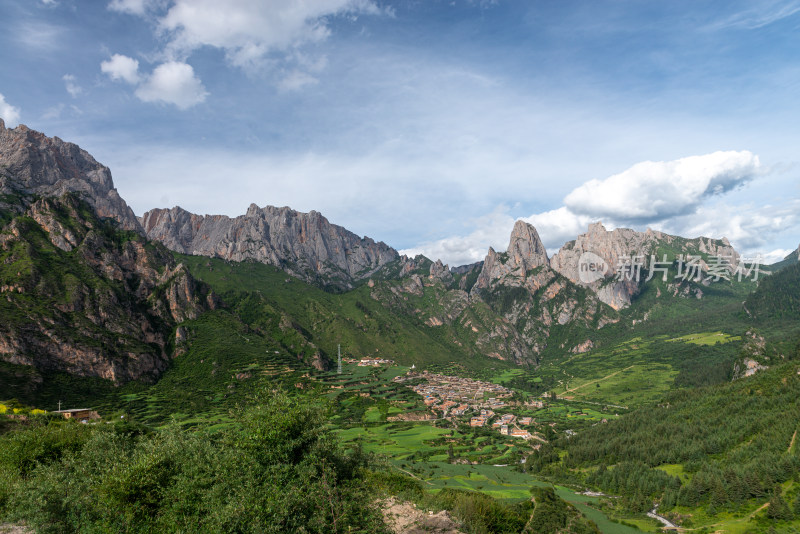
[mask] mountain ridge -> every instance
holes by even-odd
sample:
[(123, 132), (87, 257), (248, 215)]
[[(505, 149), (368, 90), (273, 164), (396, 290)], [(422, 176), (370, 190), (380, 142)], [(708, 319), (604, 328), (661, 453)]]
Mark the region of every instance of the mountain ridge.
[[(422, 255), (410, 260), (385, 243), (357, 235), (330, 222), (318, 212), (301, 213), (287, 207), (249, 205), (246, 213), (237, 217), (193, 214), (179, 207), (150, 210), (132, 224), (127, 217), (133, 213), (114, 190), (110, 172), (79, 147), (22, 127), (3, 131), (1, 150), (5, 184), (24, 184), (30, 193), (17, 207), (5, 207), (15, 217), (25, 214), (30, 204), (65, 189), (81, 196), (99, 216), (110, 214), (123, 231), (128, 229), (174, 252), (239, 262), (250, 261), (271, 265), (312, 285), (340, 293), (367, 284), (369, 296), (394, 313), (402, 314), (415, 325), (446, 341), (456, 354), (486, 356), (523, 365), (535, 365), (555, 335), (559, 346), (585, 351), (596, 331), (621, 319), (616, 310), (628, 306), (641, 287), (639, 282), (612, 280), (610, 276), (594, 285), (581, 283), (576, 266), (582, 252), (590, 251), (599, 254), (612, 266), (608, 275), (613, 274), (621, 258), (633, 252), (648, 252), (666, 244), (672, 247), (669, 251), (729, 252), (736, 254), (726, 240), (686, 239), (657, 232), (619, 229), (609, 232), (598, 222), (550, 258), (534, 225), (516, 220), (506, 251), (498, 253), (490, 246), (484, 261), (451, 269), (440, 260), (432, 261)], [(29, 213), (46, 233), (53, 246), (67, 253), (79, 245), (85, 231), (74, 232), (68, 220), (44, 216), (48, 210), (35, 210)], [(305, 327), (306, 344), (326, 330), (313, 334), (314, 322)], [(369, 309), (363, 308), (364, 324), (369, 323)]]
[(259, 206), (252, 203), (245, 214), (233, 218), (223, 215), (197, 215), (180, 208), (150, 210), (141, 217), (141, 223), (148, 238), (160, 242), (175, 252), (213, 257), (234, 261), (254, 260), (280, 267), (299, 278), (341, 290), (353, 289), (355, 283), (368, 277), (386, 264), (400, 259), (399, 252), (382, 242), (376, 242), (368, 237), (361, 237), (340, 226), (332, 224), (318, 212), (301, 213), (287, 207)]
[(13, 129), (7, 129), (0, 118), (0, 210), (5, 209), (17, 214), (22, 213), (35, 196), (58, 197), (70, 192), (78, 194), (93, 207), (100, 218), (114, 218), (122, 229), (136, 231), (144, 236), (144, 231), (133, 211), (121, 197), (114, 186), (109, 168), (97, 162), (89, 153), (73, 143), (66, 142), (57, 137), (49, 137), (22, 124)]
[[(616, 309), (627, 308), (640, 288), (639, 281), (633, 277), (617, 276), (621, 268), (635, 256), (642, 256), (644, 260), (649, 260), (651, 255), (658, 261), (662, 261), (665, 255), (670, 266), (679, 254), (688, 254), (726, 257), (730, 258), (729, 272), (733, 272), (741, 257), (725, 237), (718, 239), (700, 237), (689, 239), (649, 229), (643, 232), (625, 228), (618, 228), (609, 232), (600, 221), (589, 225), (587, 232), (564, 244), (550, 260), (552, 268), (575, 283), (582, 285), (592, 290), (602, 301)], [(606, 270), (598, 280), (584, 282), (579, 272), (582, 256), (587, 253), (591, 253), (605, 262)], [(708, 271), (708, 265), (701, 256), (700, 261), (701, 270)]]

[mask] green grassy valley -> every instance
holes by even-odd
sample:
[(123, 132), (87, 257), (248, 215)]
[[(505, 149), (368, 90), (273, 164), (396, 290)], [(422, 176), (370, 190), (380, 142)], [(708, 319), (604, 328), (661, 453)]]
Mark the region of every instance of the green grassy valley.
[[(169, 285), (155, 285), (148, 301), (130, 304), (157, 319), (170, 360), (158, 379), (111, 380), (7, 361), (0, 363), (0, 446), (0, 517), (28, 523), (39, 531), (252, 531), (233, 517), (250, 508), (249, 521), (295, 531), (300, 520), (311, 533), (339, 520), (354, 532), (378, 532), (384, 528), (379, 503), (398, 498), (433, 513), (446, 513), (466, 532), (659, 532), (663, 519), (691, 532), (791, 532), (800, 529), (800, 448), (796, 443), (800, 405), (800, 324), (795, 319), (800, 280), (793, 264), (758, 282), (668, 283), (656, 278), (642, 285), (628, 308), (549, 328), (545, 337), (530, 336), (523, 309), (534, 315), (565, 305), (590, 307), (588, 292), (557, 276), (549, 281), (570, 288), (566, 297), (539, 308), (537, 293), (506, 285), (477, 297), (463, 290), (461, 275), (445, 280), (429, 275), (430, 261), (417, 257), (416, 269), (399, 276), (391, 264), (347, 293), (328, 292), (293, 277), (271, 265), (178, 254), (145, 244), (160, 264), (183, 274), (200, 297), (216, 304), (187, 315), (158, 315), (175, 296)], [(74, 279), (109, 295), (126, 289), (108, 283), (97, 264), (51, 246), (51, 235), (31, 220), (9, 217), (8, 221), (30, 225), (26, 244), (10, 248), (3, 274), (10, 284), (14, 269), (27, 269), (31, 292), (1, 300), (12, 321), (61, 320), (50, 309), (69, 296)], [(281, 500), (228, 500), (232, 485), (281, 485), (301, 471), (321, 478)], [(270, 449), (298, 446), (288, 472), (275, 471), (256, 449), (266, 443)], [(92, 408), (102, 415), (101, 423), (84, 426), (51, 413), (59, 406)], [(139, 238), (102, 225), (103, 238), (112, 252)], [(79, 221), (56, 205), (57, 220), (76, 231), (99, 222), (86, 212)], [(521, 365), (503, 356), (530, 342), (543, 343), (535, 357)], [(57, 494), (66, 496), (39, 510), (34, 503)], [(77, 473), (81, 483), (70, 487), (63, 470)], [(83, 502), (81, 493), (102, 495), (97, 505)], [(324, 510), (306, 505), (309, 498), (331, 503)], [(242, 446), (253, 455), (234, 458)], [(37, 298), (46, 286), (50, 301)], [(338, 347), (345, 361), (338, 373)], [(655, 508), (660, 519), (647, 516)]]

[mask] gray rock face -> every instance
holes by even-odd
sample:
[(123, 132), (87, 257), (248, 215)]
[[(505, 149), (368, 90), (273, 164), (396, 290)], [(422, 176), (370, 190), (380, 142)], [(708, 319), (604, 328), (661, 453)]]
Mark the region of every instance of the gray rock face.
[(252, 203), (245, 215), (232, 218), (221, 215), (195, 215), (179, 207), (168, 209), (154, 209), (144, 214), (141, 221), (148, 238), (161, 242), (170, 249), (182, 253), (215, 257), (236, 261), (253, 260), (279, 267), (307, 281), (341, 289), (350, 289), (355, 281), (367, 278), (386, 263), (400, 259), (397, 251), (385, 244), (366, 237), (362, 238), (339, 226), (332, 224), (318, 212), (302, 213), (286, 207), (259, 207)]
[(437, 260), (437, 261), (431, 264), (430, 271), (430, 278), (435, 278), (441, 280), (444, 284), (449, 284), (453, 282), (453, 276), (448, 266), (443, 264), (441, 260)]
[[(100, 229), (100, 221), (71, 194), (60, 198), (41, 198), (32, 203), (22, 217), (17, 217), (0, 229), (0, 255), (7, 259), (25, 258), (30, 267), (17, 273), (16, 269), (0, 274), (0, 298), (10, 303), (16, 315), (0, 319), (0, 361), (31, 366), (41, 370), (58, 370), (77, 375), (101, 377), (119, 383), (135, 380), (154, 381), (167, 366), (170, 358), (169, 340), (173, 327), (219, 306), (219, 301), (207, 285), (195, 281), (186, 267), (176, 262), (163, 246), (151, 247), (140, 234), (124, 241)], [(48, 236), (52, 247), (38, 240), (39, 231)]]
[[(544, 247), (535, 228), (522, 221), (517, 221), (511, 235), (508, 250), (499, 254), (490, 247), (476, 282), (469, 294), (473, 301), (483, 301), (499, 314), (501, 320), (489, 329), (478, 328), (479, 337), (476, 343), (480, 347), (486, 347), (487, 355), (499, 358), (509, 358), (516, 362), (529, 364), (538, 362), (538, 355), (546, 348), (552, 329), (576, 322), (587, 328), (600, 328), (604, 325), (617, 320), (615, 312), (602, 305), (594, 295), (586, 295), (585, 291), (552, 269)], [(494, 347), (493, 351), (488, 351), (488, 347)]]
[(499, 254), (490, 247), (475, 285), (473, 291), (484, 289), (501, 280), (507, 285), (521, 285), (525, 280), (529, 270), (542, 266), (549, 267), (550, 263), (547, 256), (545, 248), (535, 228), (529, 224), (520, 220), (515, 223), (511, 236), (507, 252)]
[(460, 266), (453, 267), (450, 269), (453, 274), (467, 274), (472, 272), (477, 269), (478, 270), (482, 269), (483, 265), (483, 261), (479, 261), (474, 263)]
[[(114, 186), (109, 169), (96, 161), (89, 153), (72, 143), (65, 142), (57, 137), (50, 138), (23, 125), (13, 129), (6, 129), (4, 122), (0, 118), (0, 193), (7, 195), (31, 194), (47, 197), (59, 197), (68, 192), (77, 193), (92, 206), (100, 217), (117, 219), (123, 229), (136, 231), (143, 234), (143, 230), (132, 210), (119, 195)], [(0, 197), (0, 206), (20, 214), (27, 206), (27, 202), (14, 203)]]
[[(589, 225), (587, 233), (578, 236), (576, 240), (566, 243), (551, 259), (550, 264), (552, 268), (573, 282), (586, 286), (596, 293), (599, 299), (617, 310), (629, 306), (631, 299), (639, 290), (639, 284), (634, 277), (617, 279), (618, 268), (622, 267), (626, 259), (630, 260), (631, 256), (644, 255), (649, 263), (649, 256), (655, 253), (659, 246), (665, 246), (684, 254), (695, 254), (702, 253), (714, 256), (730, 257), (732, 270), (738, 264), (739, 255), (725, 238), (717, 240), (702, 237), (694, 239), (685, 239), (649, 229), (645, 233), (623, 228), (607, 231), (600, 222)], [(589, 283), (582, 281), (579, 270), (581, 256), (585, 253), (593, 253), (605, 261), (607, 268), (603, 277)], [(656, 257), (656, 261), (661, 261), (663, 257)]]

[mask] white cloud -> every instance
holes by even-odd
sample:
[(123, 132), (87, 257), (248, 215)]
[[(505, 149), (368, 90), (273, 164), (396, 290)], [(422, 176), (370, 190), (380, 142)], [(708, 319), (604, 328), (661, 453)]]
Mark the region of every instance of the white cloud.
[(646, 223), (692, 212), (707, 198), (727, 192), (751, 180), (758, 175), (760, 168), (759, 158), (748, 151), (719, 151), (708, 155), (693, 156), (665, 162), (641, 162), (622, 172), (602, 180), (590, 180), (569, 193), (563, 201), (571, 212), (597, 218), (606, 218), (624, 222)]
[(108, 6), (111, 10), (141, 16), (155, 21), (159, 38), (166, 43), (163, 57), (170, 61), (184, 62), (193, 51), (203, 47), (213, 47), (223, 51), (228, 62), (249, 72), (269, 71), (276, 75), (277, 83), (282, 90), (295, 90), (317, 82), (312, 73), (321, 71), (326, 63), (326, 56), (303, 52), (304, 47), (323, 41), (331, 34), (329, 18), (348, 14), (355, 21), (359, 14), (393, 14), (392, 9), (380, 9), (370, 0), (231, 0), (223, 2), (216, 0), (175, 0), (164, 14), (166, 2), (162, 0), (112, 0)]
[(317, 84), (318, 80), (313, 76), (305, 72), (298, 70), (294, 70), (290, 72), (278, 82), (278, 88), (284, 91), (293, 91), (298, 90), (306, 86)]
[(64, 29), (58, 26), (44, 22), (38, 21), (28, 21), (14, 26), (12, 30), (15, 35), (15, 41), (31, 51), (41, 54), (48, 54), (59, 49), (62, 39), (64, 33)]
[(780, 205), (768, 205), (756, 207), (749, 205), (732, 205), (722, 204), (700, 207), (696, 213), (667, 221), (662, 228), (666, 231), (688, 237), (702, 236), (719, 238), (727, 237), (738, 251), (749, 254), (764, 253), (764, 249), (781, 236), (790, 234), (797, 236), (800, 232), (800, 199), (791, 199)]
[(15, 127), (19, 123), (20, 117), (20, 109), (6, 102), (4, 95), (0, 93), (0, 118), (2, 118), (6, 124), (6, 127)]
[[(167, 43), (163, 56), (169, 60), (156, 68), (152, 75), (142, 82), (137, 60), (117, 53), (101, 64), (101, 70), (115, 80), (123, 80), (134, 85), (139, 84), (135, 94), (145, 102), (159, 101), (173, 103), (183, 110), (203, 101), (208, 93), (185, 60), (192, 52), (204, 46), (223, 50), (229, 63), (249, 71), (269, 67), (280, 91), (296, 91), (319, 82), (314, 74), (321, 72), (327, 65), (326, 55), (304, 52), (303, 46), (324, 41), (331, 33), (328, 18), (340, 15), (392, 13), (381, 10), (369, 0), (268, 0), (231, 0), (224, 2), (213, 0), (175, 0), (166, 13), (157, 20), (158, 33)], [(112, 10), (147, 17), (164, 4), (159, 0), (113, 0), (107, 7)]]
[(159, 0), (113, 0), (108, 4), (108, 9), (119, 12), (124, 13), (141, 16), (145, 15), (150, 9), (156, 6), (160, 3)]
[(74, 98), (81, 94), (83, 90), (81, 86), (77, 82), (75, 76), (70, 74), (65, 74), (62, 78), (65, 83), (65, 86), (68, 93)]
[[(709, 200), (715, 199), (754, 178), (761, 173), (758, 157), (747, 151), (737, 152), (719, 152), (664, 162), (643, 162), (603, 180), (591, 180), (575, 188), (565, 199), (566, 206), (521, 218), (536, 227), (550, 256), (566, 242), (585, 232), (590, 223), (601, 220), (608, 230), (622, 226), (630, 226), (639, 230), (652, 223), (659, 230), (687, 237), (728, 237), (737, 250), (746, 253), (764, 253), (764, 247), (788, 232), (800, 233), (800, 200), (792, 200), (778, 206), (754, 207), (728, 204), (706, 205)], [(483, 259), (487, 246), (492, 245), (497, 250), (504, 250), (514, 219), (505, 212), (497, 212), (472, 222), (473, 231), (464, 235), (449, 237), (425, 243), (402, 252), (411, 255), (421, 253), (433, 259), (438, 258), (456, 265)]]
[(800, 3), (796, 0), (787, 1), (781, 0), (768, 0), (760, 2), (751, 2), (749, 9), (742, 11), (736, 13), (707, 27), (712, 30), (716, 29), (733, 28), (751, 30), (761, 28), (797, 14), (800, 10)]
[(767, 252), (761, 254), (761, 260), (763, 264), (768, 265), (776, 263), (786, 258), (789, 254), (793, 252), (798, 249), (776, 249), (771, 251)]
[(209, 46), (224, 49), (230, 62), (241, 67), (254, 65), (271, 51), (295, 48), (308, 43), (318, 42), (328, 37), (330, 31), (325, 17), (349, 13), (379, 13), (378, 9), (372, 2), (365, 0), (308, 0), (301, 2), (293, 0), (230, 0), (222, 3), (217, 0), (177, 0), (160, 22), (160, 28), (171, 36), (170, 49), (175, 52), (187, 53), (203, 46)]
[(153, 72), (135, 91), (136, 96), (144, 102), (161, 102), (175, 105), (181, 109), (186, 109), (204, 101), (208, 94), (199, 78), (195, 76), (193, 68), (188, 64), (174, 61), (161, 64), (155, 68)]
[(101, 71), (106, 74), (114, 81), (122, 80), (130, 84), (137, 84), (141, 80), (138, 72), (139, 64), (138, 60), (119, 54), (113, 54), (110, 59), (101, 63)]
[(150, 75), (143, 77), (139, 72), (139, 63), (136, 59), (120, 54), (113, 54), (110, 59), (101, 63), (101, 71), (107, 74), (113, 81), (123, 81), (129, 84), (137, 86), (135, 93), (138, 98), (145, 102), (159, 102), (173, 104), (182, 109), (186, 109), (204, 101), (208, 94), (201, 81), (195, 74), (192, 66), (186, 63), (173, 61), (164, 63), (156, 67)]
[(550, 255), (557, 251), (565, 242), (575, 239), (577, 235), (586, 231), (589, 224), (594, 221), (591, 217), (584, 215), (577, 215), (564, 206), (554, 210), (529, 216), (522, 219), (535, 227)]
[(491, 213), (485, 216), (477, 218), (469, 223), (477, 229), (465, 236), (455, 236), (424, 243), (416, 247), (401, 250), (400, 253), (412, 257), (422, 254), (431, 259), (440, 259), (451, 266), (456, 266), (469, 264), (484, 260), (490, 245), (498, 251), (505, 251), (515, 222), (514, 218), (509, 215), (506, 206), (500, 206)]

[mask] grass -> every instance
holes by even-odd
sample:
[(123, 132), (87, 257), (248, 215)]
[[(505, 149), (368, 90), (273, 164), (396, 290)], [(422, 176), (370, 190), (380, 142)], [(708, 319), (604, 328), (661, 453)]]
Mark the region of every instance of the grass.
[[(639, 529), (616, 522), (611, 520), (604, 513), (584, 502), (571, 500), (559, 494), (563, 498), (572, 504), (586, 517), (594, 521), (603, 534), (637, 534), (641, 532), (656, 532), (656, 530), (648, 530), (643, 523)], [(635, 520), (626, 519), (626, 522), (634, 522)]]
[(340, 438), (345, 442), (359, 442), (367, 452), (371, 452), (390, 455), (393, 459), (402, 460), (413, 454), (422, 450), (433, 453), (438, 452), (446, 454), (447, 447), (430, 447), (426, 442), (443, 436), (452, 434), (452, 429), (438, 428), (433, 426), (429, 423), (419, 423), (407, 428), (402, 424), (386, 424), (378, 426), (344, 428), (337, 432)]
[[(379, 301), (372, 297), (374, 289), (364, 285), (346, 293), (332, 294), (290, 276), (278, 268), (254, 262), (239, 263), (204, 257), (175, 254), (176, 259), (188, 266), (193, 276), (211, 285), (242, 320), (261, 333), (283, 341), (287, 345), (309, 342), (331, 361), (335, 360), (339, 344), (345, 357), (379, 356), (391, 359), (403, 365), (431, 366), (457, 362), (476, 371), (491, 361), (494, 366), (510, 368), (510, 364), (489, 359), (471, 343), (465, 343), (459, 329), (451, 326), (431, 327), (416, 313), (402, 313), (388, 300)], [(423, 309), (433, 314), (440, 307), (439, 298), (444, 296), (429, 292), (424, 295)], [(378, 282), (383, 285), (398, 282)]]
[(682, 464), (662, 464), (664, 465), (657, 466), (656, 469), (659, 469), (672, 476), (677, 476), (683, 479), (687, 479), (690, 475), (686, 473)]
[(680, 341), (697, 345), (715, 345), (719, 343), (724, 344), (733, 341), (737, 341), (741, 340), (741, 336), (735, 336), (718, 331), (716, 332), (706, 332), (687, 335), (670, 339), (669, 341)]
[(507, 382), (516, 377), (524, 376), (525, 372), (523, 369), (517, 368), (513, 368), (511, 369), (507, 369), (495, 375), (491, 379), (491, 381), (497, 384), (503, 384)]

